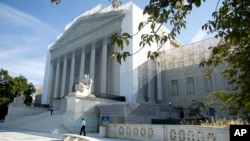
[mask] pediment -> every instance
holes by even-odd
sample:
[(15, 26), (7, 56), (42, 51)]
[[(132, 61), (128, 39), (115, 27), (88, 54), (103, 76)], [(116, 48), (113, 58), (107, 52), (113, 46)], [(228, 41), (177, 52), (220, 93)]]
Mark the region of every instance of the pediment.
[(117, 18), (119, 18), (124, 15), (124, 12), (122, 11), (111, 11), (113, 12), (103, 13), (97, 13), (90, 15), (81, 17), (71, 25), (55, 43), (53, 48), (56, 48), (61, 46), (61, 45), (66, 43), (78, 37), (95, 29), (107, 23), (109, 23), (113, 21), (117, 21)]

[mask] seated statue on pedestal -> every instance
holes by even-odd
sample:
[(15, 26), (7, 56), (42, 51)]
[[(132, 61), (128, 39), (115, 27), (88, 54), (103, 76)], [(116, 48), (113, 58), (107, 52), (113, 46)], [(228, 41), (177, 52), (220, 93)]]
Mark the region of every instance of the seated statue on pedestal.
[(75, 87), (76, 92), (80, 92), (80, 94), (84, 96), (88, 96), (91, 92), (92, 83), (92, 79), (88, 77), (90, 76), (86, 74), (85, 73), (83, 79), (78, 83), (80, 84), (76, 84)]
[(25, 99), (25, 96), (23, 94), (19, 94), (21, 95), (15, 97), (14, 100), (13, 104), (14, 103), (19, 104), (23, 104)]

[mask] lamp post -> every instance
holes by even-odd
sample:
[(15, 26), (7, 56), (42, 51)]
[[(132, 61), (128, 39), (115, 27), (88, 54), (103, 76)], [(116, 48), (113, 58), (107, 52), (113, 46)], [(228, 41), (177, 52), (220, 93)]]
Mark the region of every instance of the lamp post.
[(171, 102), (169, 102), (169, 109), (170, 107), (169, 114), (169, 118), (171, 119), (172, 106)]

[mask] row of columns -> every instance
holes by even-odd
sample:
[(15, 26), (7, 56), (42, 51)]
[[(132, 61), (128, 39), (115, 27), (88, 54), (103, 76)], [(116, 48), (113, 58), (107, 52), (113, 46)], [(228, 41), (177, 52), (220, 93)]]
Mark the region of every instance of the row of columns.
[[(73, 51), (69, 56), (67, 52), (62, 56), (64, 57), (59, 57), (50, 62), (51, 63), (49, 81), (49, 85), (48, 94), (50, 99), (47, 103), (52, 103), (53, 98), (59, 98), (67, 95), (72, 92), (72, 90), (74, 83), (74, 75), (76, 63), (76, 51)], [(101, 78), (96, 78), (100, 80), (100, 93), (106, 93), (107, 87), (106, 89), (107, 73), (107, 59), (108, 55), (107, 44), (107, 38), (103, 38), (102, 42), (101, 57)], [(92, 42), (91, 47), (89, 71), (90, 78), (93, 80), (92, 91), (92, 93), (95, 88), (94, 89), (95, 71), (96, 51), (96, 47), (94, 42), (93, 44)], [(82, 80), (83, 76), (86, 72), (84, 72), (86, 66), (85, 65), (86, 57), (85, 53), (86, 49), (83, 48), (81, 54), (80, 61), (79, 66), (80, 64), (80, 68), (78, 76), (79, 77), (78, 82)], [(62, 70), (60, 70), (60, 63), (62, 63)], [(70, 59), (70, 62), (68, 62), (68, 59)], [(70, 68), (67, 67), (70, 65)], [(69, 77), (66, 76), (69, 75)], [(69, 81), (69, 83), (66, 82)]]
[[(163, 97), (162, 86), (162, 79), (161, 66), (161, 62), (159, 58), (157, 58), (156, 62), (154, 62), (150, 60), (147, 61), (147, 84), (148, 82), (147, 89), (147, 96), (150, 100), (151, 94), (155, 94), (153, 93), (152, 92), (154, 89), (156, 93), (157, 91), (157, 95), (156, 100), (158, 101), (162, 101)], [(155, 76), (156, 74), (156, 82), (152, 81), (152, 80), (154, 76), (153, 72), (154, 70), (152, 69), (156, 69)], [(154, 83), (156, 83), (156, 88), (154, 88)], [(155, 63), (157, 64), (154, 64)]]

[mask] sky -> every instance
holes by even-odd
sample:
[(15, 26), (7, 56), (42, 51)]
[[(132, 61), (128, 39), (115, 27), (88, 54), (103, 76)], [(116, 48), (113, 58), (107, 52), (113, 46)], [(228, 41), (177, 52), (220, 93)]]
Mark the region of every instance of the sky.
[[(21, 75), (27, 78), (29, 82), (35, 85), (39, 85), (43, 83), (47, 50), (49, 45), (56, 41), (57, 36), (64, 32), (65, 25), (71, 22), (77, 16), (99, 4), (102, 4), (106, 7), (112, 3), (108, 0), (64, 0), (58, 5), (50, 2), (50, 0), (0, 0), (0, 69), (8, 70), (9, 74), (14, 77)], [(204, 5), (197, 9), (194, 9), (191, 14), (187, 19), (187, 29), (181, 30), (181, 34), (177, 36), (177, 39), (184, 44), (200, 41), (212, 37), (212, 35), (207, 35), (206, 32), (201, 30), (201, 26), (207, 22), (211, 17), (212, 12), (216, 9), (217, 0), (207, 0)], [(134, 3), (143, 9), (148, 2), (148, 0), (133, 0)], [(122, 0), (123, 4), (132, 0)]]

